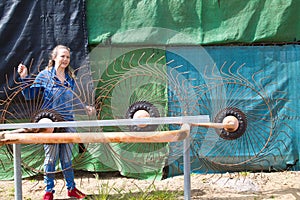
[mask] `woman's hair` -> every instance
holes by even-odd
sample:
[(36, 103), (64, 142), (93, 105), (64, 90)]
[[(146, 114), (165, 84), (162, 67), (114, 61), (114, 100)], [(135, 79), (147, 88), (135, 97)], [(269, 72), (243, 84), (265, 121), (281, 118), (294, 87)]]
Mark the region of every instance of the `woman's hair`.
[[(58, 53), (59, 48), (60, 49), (64, 49), (68, 51), (70, 54), (70, 48), (66, 46), (62, 45), (58, 45), (51, 51), (49, 61), (47, 66), (46, 69), (51, 70), (55, 64), (54, 58), (55, 59)], [(66, 69), (66, 71), (70, 76), (74, 78), (74, 74), (73, 70), (70, 66), (70, 64)]]

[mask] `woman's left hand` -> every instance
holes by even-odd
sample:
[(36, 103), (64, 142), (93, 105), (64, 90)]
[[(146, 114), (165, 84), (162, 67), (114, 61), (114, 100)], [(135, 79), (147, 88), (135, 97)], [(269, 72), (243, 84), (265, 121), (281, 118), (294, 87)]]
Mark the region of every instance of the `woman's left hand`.
[(96, 110), (95, 107), (91, 106), (86, 106), (86, 108), (88, 116), (92, 116), (96, 114)]

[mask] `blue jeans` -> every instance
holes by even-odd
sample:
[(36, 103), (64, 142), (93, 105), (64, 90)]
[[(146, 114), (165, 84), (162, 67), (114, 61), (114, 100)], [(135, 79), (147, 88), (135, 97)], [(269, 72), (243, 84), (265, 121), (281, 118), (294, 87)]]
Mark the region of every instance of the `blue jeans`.
[(46, 192), (54, 192), (53, 187), (54, 189), (55, 168), (56, 163), (58, 156), (60, 161), (62, 171), (66, 182), (67, 189), (70, 190), (75, 188), (74, 176), (74, 172), (72, 166), (72, 150), (73, 144), (45, 144), (44, 147), (45, 152), (44, 169), (45, 172), (44, 181), (46, 184)]

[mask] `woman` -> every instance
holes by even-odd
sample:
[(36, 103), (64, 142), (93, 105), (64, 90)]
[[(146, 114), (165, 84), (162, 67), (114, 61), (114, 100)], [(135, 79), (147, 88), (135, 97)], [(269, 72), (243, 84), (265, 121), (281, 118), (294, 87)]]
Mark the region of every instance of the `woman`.
[[(69, 121), (74, 121), (73, 104), (73, 92), (75, 84), (73, 77), (70, 70), (70, 50), (67, 46), (59, 45), (53, 49), (48, 66), (37, 75), (34, 82), (31, 87), (26, 87), (23, 91), (23, 95), (28, 99), (34, 99), (38, 94), (42, 94), (43, 102), (42, 109), (52, 109), (63, 116), (64, 120)], [(59, 157), (61, 166), (68, 191), (68, 196), (80, 199), (86, 196), (75, 187), (74, 176), (74, 172), (72, 166), (72, 162), (71, 158), (72, 154), (72, 144), (44, 144), (45, 156), (44, 167), (45, 173), (44, 180), (46, 184), (46, 192), (43, 199), (46, 200), (52, 200), (54, 192), (54, 180), (55, 164), (58, 157)], [(18, 73), (23, 81), (28, 75), (28, 70), (26, 66), (21, 63), (18, 67)], [(65, 132), (75, 132), (75, 128), (66, 128)], [(89, 106), (87, 109), (91, 114), (93, 111)]]

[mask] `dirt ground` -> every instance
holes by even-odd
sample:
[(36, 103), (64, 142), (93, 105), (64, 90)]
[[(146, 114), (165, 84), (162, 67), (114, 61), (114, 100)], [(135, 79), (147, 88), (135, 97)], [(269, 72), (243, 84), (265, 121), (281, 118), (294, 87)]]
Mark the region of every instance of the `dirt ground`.
[[(194, 174), (191, 175), (191, 199), (218, 199), (222, 200), (229, 199), (244, 200), (253, 199), (251, 200), (270, 199), (287, 200), (300, 199), (300, 172), (289, 171), (284, 172), (258, 173), (215, 174), (208, 175)], [(75, 176), (81, 178), (76, 178), (77, 187), (90, 197), (86, 199), (92, 199), (97, 194), (105, 194), (116, 195), (121, 193), (150, 192), (150, 190), (157, 190), (173, 192), (181, 191), (178, 199), (184, 199), (184, 176), (178, 176), (157, 181), (141, 180), (123, 177), (115, 173), (96, 174), (83, 172), (76, 172)], [(41, 199), (44, 192), (44, 184), (41, 176), (30, 179), (23, 180), (22, 191), (23, 200), (36, 200)], [(14, 194), (14, 181), (0, 181), (0, 199), (6, 200), (15, 199)], [(55, 199), (60, 200), (69, 199), (66, 194), (65, 182), (62, 177), (57, 176)]]

